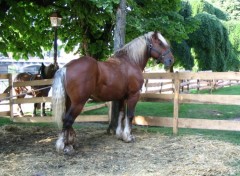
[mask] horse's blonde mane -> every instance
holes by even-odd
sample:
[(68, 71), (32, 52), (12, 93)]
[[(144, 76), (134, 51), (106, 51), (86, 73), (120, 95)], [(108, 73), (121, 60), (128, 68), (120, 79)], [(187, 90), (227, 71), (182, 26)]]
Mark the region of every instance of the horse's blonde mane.
[[(147, 49), (147, 41), (151, 41), (152, 37), (152, 35), (155, 33), (153, 32), (149, 32), (135, 39), (128, 43), (123, 47), (115, 52), (114, 55), (116, 57), (122, 53), (126, 53), (129, 57), (132, 60), (137, 63), (141, 63), (144, 59), (145, 54)], [(168, 44), (165, 38), (159, 33), (158, 32), (158, 37), (162, 42), (165, 46), (168, 46)]]

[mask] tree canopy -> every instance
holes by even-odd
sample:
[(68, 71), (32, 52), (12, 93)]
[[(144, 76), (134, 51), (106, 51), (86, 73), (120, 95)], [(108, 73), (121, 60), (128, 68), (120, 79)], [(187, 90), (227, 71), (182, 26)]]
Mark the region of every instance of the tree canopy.
[(228, 20), (240, 20), (240, 1), (238, 0), (208, 0), (206, 1), (212, 4), (216, 7), (220, 9), (222, 11), (228, 16)]
[[(97, 56), (100, 58), (109, 52), (106, 48), (108, 48), (108, 43), (112, 37), (112, 32), (114, 17), (114, 6), (116, 6), (118, 2), (117, 0), (102, 1), (92, 0), (73, 0), (67, 1), (63, 0), (53, 1), (38, 0), (34, 1), (22, 0), (19, 1), (12, 0), (8, 1), (1, 1), (1, 8), (5, 9), (4, 15), (0, 17), (1, 27), (0, 25), (1, 33), (0, 43), (1, 42), (0, 52), (6, 54), (6, 52), (13, 52), (13, 58), (18, 59), (21, 57), (28, 58), (29, 55), (42, 57), (42, 51), (51, 49), (54, 36), (53, 30), (51, 29), (49, 17), (53, 11), (60, 11), (63, 18), (62, 25), (58, 31), (58, 37), (63, 43), (65, 49), (68, 53), (73, 50), (75, 46), (79, 46), (77, 52), (87, 55)], [(87, 46), (91, 44), (91, 48)]]
[[(204, 0), (191, 0), (187, 1), (183, 1), (186, 3), (182, 7), (180, 13), (190, 15), (196, 20), (199, 21), (199, 27), (189, 35), (189, 39), (181, 43), (182, 47), (175, 47), (178, 51), (178, 48), (182, 48), (182, 58), (185, 58), (185, 64), (183, 59), (179, 59), (179, 64), (185, 68), (191, 67), (193, 62), (198, 65), (198, 70), (211, 70), (216, 71), (239, 70), (239, 60), (237, 51), (239, 38), (237, 38), (238, 30), (236, 26), (232, 25), (231, 19), (229, 14), (218, 7)], [(189, 50), (191, 50), (191, 56), (189, 56)], [(186, 60), (189, 64), (186, 65)], [(195, 61), (191, 60), (195, 58)], [(178, 56), (178, 52), (176, 55)]]
[[(66, 52), (72, 51), (77, 46), (77, 53), (84, 55), (90, 55), (99, 60), (107, 58), (112, 52), (113, 46), (113, 32), (116, 16), (116, 9), (120, 0), (60, 0), (56, 1), (44, 0), (0, 0), (0, 7), (1, 12), (0, 21), (0, 52), (5, 54), (12, 51), (14, 59), (24, 58), (28, 59), (28, 55), (42, 57), (43, 50), (50, 50), (52, 47), (54, 34), (50, 24), (49, 16), (54, 11), (59, 11), (63, 17), (62, 24), (58, 31), (58, 37), (62, 42)], [(145, 0), (128, 0), (126, 9), (127, 13), (126, 40), (127, 42), (138, 36), (147, 32), (157, 30), (163, 33), (169, 40), (181, 42), (183, 40), (188, 38), (188, 34), (196, 28), (196, 24), (193, 22), (192, 18), (186, 19), (178, 13), (180, 9), (181, 4), (180, 0), (167, 1), (163, 0), (155, 0), (151, 1)]]
[[(194, 63), (198, 63), (198, 70), (210, 69), (215, 71), (238, 70), (240, 57), (240, 26), (238, 21), (240, 12), (238, 0), (224, 0), (220, 1), (214, 0), (174, 0), (170, 1), (160, 0), (127, 0), (126, 33), (126, 43), (134, 38), (147, 32), (156, 30), (161, 32), (165, 37), (171, 41), (174, 55), (176, 58), (176, 65), (189, 69), (193, 67)], [(30, 56), (38, 56), (43, 58), (43, 51), (48, 51), (52, 49), (54, 35), (54, 31), (51, 27), (49, 17), (52, 12), (59, 11), (63, 17), (62, 24), (58, 31), (58, 37), (62, 42), (62, 47), (66, 52), (70, 52), (77, 48), (76, 53), (83, 55), (89, 55), (99, 60), (107, 59), (113, 53), (113, 37), (116, 20), (116, 11), (120, 0), (27, 0), (0, 0), (0, 52), (6, 55), (12, 51), (14, 59), (25, 58), (26, 60)]]
[(214, 16), (207, 13), (200, 13), (195, 16), (195, 17), (201, 21), (201, 25), (200, 26), (191, 36), (189, 41), (190, 45), (194, 48), (196, 55), (195, 59), (199, 60), (198, 61), (198, 65), (201, 70), (208, 70), (210, 69), (214, 71), (221, 71), (226, 70), (226, 68), (228, 60), (233, 59), (230, 54), (231, 52), (231, 47), (230, 43), (228, 39), (228, 34), (226, 29), (218, 19)]

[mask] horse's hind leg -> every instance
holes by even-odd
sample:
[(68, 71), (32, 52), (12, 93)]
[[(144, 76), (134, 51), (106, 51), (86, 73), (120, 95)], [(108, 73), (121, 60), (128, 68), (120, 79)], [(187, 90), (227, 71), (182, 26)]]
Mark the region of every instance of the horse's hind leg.
[(71, 105), (66, 114), (63, 120), (63, 127), (62, 132), (59, 137), (56, 143), (56, 147), (58, 151), (63, 150), (65, 154), (72, 154), (74, 151), (73, 147), (74, 145), (76, 135), (74, 130), (72, 127), (73, 124), (76, 118), (80, 113), (82, 110), (85, 103), (74, 106), (75, 105)]

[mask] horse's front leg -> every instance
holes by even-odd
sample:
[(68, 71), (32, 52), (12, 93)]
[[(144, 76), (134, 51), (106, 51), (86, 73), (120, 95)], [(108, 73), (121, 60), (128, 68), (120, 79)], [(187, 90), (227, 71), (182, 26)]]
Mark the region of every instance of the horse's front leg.
[(22, 117), (24, 116), (24, 114), (21, 107), (21, 104), (18, 104), (18, 108), (19, 116)]
[(129, 97), (127, 101), (127, 116), (125, 117), (124, 124), (123, 137), (123, 141), (128, 142), (134, 142), (135, 140), (134, 134), (133, 136), (132, 133), (132, 121), (134, 117), (135, 109), (135, 108), (140, 96), (140, 92), (138, 92), (130, 96)]
[(122, 139), (123, 137), (123, 120), (125, 116), (125, 102), (126, 101), (122, 100), (118, 103), (120, 103), (119, 106), (119, 114), (118, 121), (118, 125), (116, 129), (116, 136), (118, 139)]
[(119, 114), (118, 121), (118, 125), (116, 129), (116, 136), (118, 139), (122, 139), (123, 135), (122, 136), (123, 130), (123, 125), (124, 113), (125, 115), (124, 111), (120, 111)]

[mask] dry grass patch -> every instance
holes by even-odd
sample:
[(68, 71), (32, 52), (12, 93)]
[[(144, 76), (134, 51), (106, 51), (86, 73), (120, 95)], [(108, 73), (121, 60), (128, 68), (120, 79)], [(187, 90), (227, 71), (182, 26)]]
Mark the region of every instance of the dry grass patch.
[(106, 134), (106, 128), (100, 125), (95, 125), (85, 128), (77, 130), (77, 146), (75, 156), (67, 156), (56, 153), (54, 145), (57, 135), (57, 130), (49, 127), (22, 127), (13, 125), (9, 125), (0, 127), (0, 166), (1, 164), (0, 173), (5, 176), (10, 175), (26, 176), (27, 175), (50, 176), (69, 175), (122, 175), (135, 175), (184, 176), (190, 176), (231, 175), (236, 175), (240, 174), (240, 146), (231, 143), (215, 140), (210, 140), (203, 136), (199, 135), (171, 136), (167, 136), (162, 134), (152, 133), (137, 129), (134, 129), (137, 139), (136, 143), (125, 143), (116, 139), (114, 136), (110, 136)]

